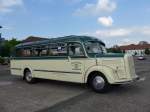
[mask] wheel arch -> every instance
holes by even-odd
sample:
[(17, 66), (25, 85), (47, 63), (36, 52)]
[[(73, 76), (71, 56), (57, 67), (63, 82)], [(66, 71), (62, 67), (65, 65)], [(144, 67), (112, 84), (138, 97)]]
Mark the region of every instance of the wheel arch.
[(27, 66), (25, 69), (24, 67), (23, 74), (23, 79), (25, 79), (25, 73), (28, 71), (32, 72), (31, 71)]
[(86, 80), (87, 84), (89, 84), (91, 79), (95, 76), (98, 75), (104, 78), (104, 79), (108, 84), (108, 80), (104, 74), (100, 71), (92, 71), (92, 73), (91, 71), (87, 77), (87, 82)]
[(114, 78), (114, 74), (113, 70), (107, 67), (101, 66), (95, 66), (90, 68), (86, 71), (84, 79), (85, 84), (86, 83), (87, 83), (89, 78), (92, 77), (92, 76), (95, 72), (99, 74), (97, 75), (100, 75), (104, 77), (107, 81), (107, 82), (111, 84), (112, 83), (116, 80)]

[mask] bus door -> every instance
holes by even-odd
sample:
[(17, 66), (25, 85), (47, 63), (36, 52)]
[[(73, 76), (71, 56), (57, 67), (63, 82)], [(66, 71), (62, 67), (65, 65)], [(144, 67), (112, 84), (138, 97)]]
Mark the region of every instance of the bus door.
[(69, 67), (68, 67), (69, 69), (68, 70), (72, 72), (69, 77), (70, 77), (72, 81), (77, 82), (82, 82), (84, 78), (84, 72), (85, 58), (86, 60), (85, 54), (83, 48), (83, 46), (79, 43), (75, 42), (72, 42), (68, 43), (68, 61)]

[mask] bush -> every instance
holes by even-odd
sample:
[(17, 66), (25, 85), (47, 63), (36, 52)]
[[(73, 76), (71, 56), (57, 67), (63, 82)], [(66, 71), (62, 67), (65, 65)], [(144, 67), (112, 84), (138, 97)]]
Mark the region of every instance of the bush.
[(2, 57), (0, 57), (0, 64), (3, 64), (5, 61), (6, 60)]

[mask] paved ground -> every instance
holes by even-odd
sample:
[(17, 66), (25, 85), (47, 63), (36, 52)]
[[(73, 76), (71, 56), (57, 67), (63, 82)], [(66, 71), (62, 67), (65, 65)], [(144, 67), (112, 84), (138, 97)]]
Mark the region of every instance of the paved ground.
[(124, 85), (119, 87), (114, 87), (110, 89), (108, 93), (103, 94), (99, 94), (94, 92), (89, 89), (84, 85), (68, 83), (53, 81), (45, 80), (41, 80), (37, 84), (31, 85), (28, 84), (23, 81), (20, 77), (12, 76), (11, 76), (7, 66), (0, 66), (0, 112), (56, 112), (150, 112), (150, 58), (144, 61), (136, 61), (136, 70), (137, 74), (143, 77), (146, 77), (146, 80), (142, 82), (133, 83), (128, 85)]

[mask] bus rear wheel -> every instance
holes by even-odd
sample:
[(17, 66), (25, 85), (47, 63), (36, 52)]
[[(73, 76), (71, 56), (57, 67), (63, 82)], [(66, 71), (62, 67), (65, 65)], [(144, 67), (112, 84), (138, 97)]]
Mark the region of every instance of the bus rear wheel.
[(35, 82), (35, 78), (32, 77), (32, 74), (30, 70), (26, 70), (24, 76), (26, 82), (29, 83), (34, 83)]

